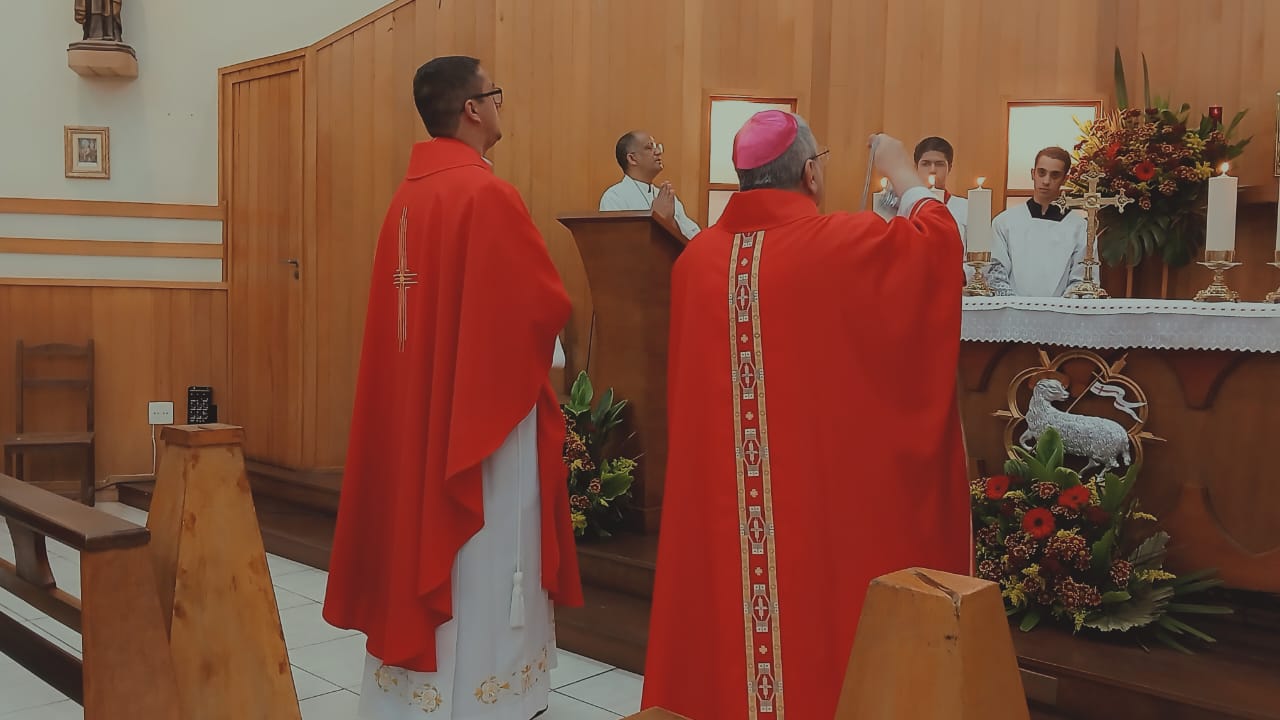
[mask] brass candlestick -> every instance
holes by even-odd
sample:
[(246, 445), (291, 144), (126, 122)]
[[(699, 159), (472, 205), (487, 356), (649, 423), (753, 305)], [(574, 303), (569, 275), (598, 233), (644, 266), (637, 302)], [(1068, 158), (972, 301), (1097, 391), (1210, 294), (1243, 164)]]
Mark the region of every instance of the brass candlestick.
[(966, 252), (966, 265), (973, 269), (973, 276), (971, 280), (963, 289), (963, 295), (967, 297), (989, 297), (995, 294), (988, 284), (985, 274), (985, 270), (990, 265), (991, 252)]
[[(1280, 303), (1280, 288), (1276, 288), (1278, 290), (1268, 293), (1265, 297), (1264, 301), (1272, 304)], [(1280, 249), (1275, 254), (1275, 261), (1267, 264), (1279, 269), (1280, 269)]]
[(1239, 302), (1239, 293), (1228, 288), (1224, 276), (1226, 271), (1242, 264), (1234, 261), (1235, 250), (1205, 250), (1205, 261), (1197, 263), (1213, 271), (1214, 276), (1210, 285), (1195, 296), (1194, 300), (1198, 302)]
[(1106, 299), (1110, 296), (1103, 288), (1094, 281), (1094, 268), (1101, 264), (1092, 257), (1092, 239), (1087, 242), (1086, 257), (1081, 262), (1085, 270), (1083, 280), (1065, 293), (1065, 297), (1079, 299)]

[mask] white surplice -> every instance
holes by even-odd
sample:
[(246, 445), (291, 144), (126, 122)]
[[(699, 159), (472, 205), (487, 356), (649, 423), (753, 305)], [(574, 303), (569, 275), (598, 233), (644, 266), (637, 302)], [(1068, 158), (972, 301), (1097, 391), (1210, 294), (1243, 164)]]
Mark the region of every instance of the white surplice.
[[(438, 670), (429, 674), (386, 665), (367, 653), (358, 712), (358, 720), (473, 720), (528, 720), (548, 707), (551, 669), (556, 665), (553, 606), (541, 583), (541, 520), (537, 457), (537, 411), (536, 406), (482, 465), (484, 527), (459, 550), (452, 573), (452, 604), (455, 617), (436, 631)], [(518, 571), (524, 611), (513, 610), (513, 581)], [(557, 338), (554, 367), (564, 366), (563, 350)]]
[(992, 262), (989, 273), (990, 284), (997, 294), (1034, 297), (1063, 297), (1070, 288), (1083, 279), (1087, 223), (1080, 215), (1070, 212), (1063, 216), (1056, 206), (1050, 206), (1049, 213), (1043, 214), (1033, 200), (1008, 208), (995, 218), (992, 225)]
[[(624, 175), (621, 181), (605, 190), (599, 202), (599, 211), (631, 211), (650, 210), (659, 190), (657, 186)], [(687, 239), (691, 239), (700, 231), (700, 227), (688, 217), (682, 202), (677, 195), (674, 199), (674, 212), (675, 220), (681, 232)]]

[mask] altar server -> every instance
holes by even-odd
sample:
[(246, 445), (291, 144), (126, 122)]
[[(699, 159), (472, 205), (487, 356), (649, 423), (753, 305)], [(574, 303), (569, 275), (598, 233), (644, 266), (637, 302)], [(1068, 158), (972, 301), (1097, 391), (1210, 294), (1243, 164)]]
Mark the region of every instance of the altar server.
[(1033, 196), (1024, 204), (1019, 204), (1000, 213), (993, 221), (992, 256), (989, 276), (991, 285), (998, 295), (1042, 297), (1062, 297), (1083, 278), (1087, 222), (1074, 212), (1064, 212), (1052, 202), (1058, 198), (1071, 166), (1071, 158), (1064, 149), (1049, 146), (1037, 154), (1032, 175), (1034, 185)]

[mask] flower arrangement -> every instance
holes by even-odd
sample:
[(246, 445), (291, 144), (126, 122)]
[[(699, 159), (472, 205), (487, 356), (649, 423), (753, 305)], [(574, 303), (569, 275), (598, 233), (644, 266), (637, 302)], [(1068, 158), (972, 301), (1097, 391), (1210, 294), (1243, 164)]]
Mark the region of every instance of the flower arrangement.
[(571, 519), (576, 537), (608, 538), (621, 522), (623, 509), (630, 496), (636, 460), (624, 457), (606, 457), (605, 453), (610, 434), (622, 421), (621, 414), (626, 405), (625, 401), (615, 402), (612, 389), (607, 389), (593, 409), (593, 387), (586, 373), (581, 372), (572, 386), (568, 402), (560, 407), (566, 419), (567, 432), (563, 458), (568, 469), (568, 482)]
[(1241, 110), (1225, 128), (1207, 114), (1191, 124), (1189, 103), (1174, 111), (1167, 100), (1151, 97), (1146, 62), (1144, 56), (1144, 108), (1130, 108), (1122, 60), (1118, 48), (1115, 57), (1117, 111), (1101, 115), (1095, 121), (1079, 124), (1083, 137), (1075, 147), (1073, 166), (1067, 181), (1068, 188), (1080, 194), (1088, 189), (1083, 176), (1095, 168), (1105, 176), (1099, 190), (1111, 195), (1125, 194), (1137, 203), (1122, 213), (1112, 206), (1100, 211), (1099, 253), (1111, 266), (1126, 261), (1133, 266), (1145, 257), (1158, 255), (1172, 267), (1185, 266), (1205, 240), (1207, 179), (1225, 162), (1239, 156), (1252, 138), (1235, 141), (1236, 129), (1248, 110)]
[(1180, 615), (1231, 613), (1230, 608), (1186, 602), (1187, 596), (1221, 584), (1213, 569), (1178, 576), (1162, 568), (1169, 536), (1161, 530), (1142, 539), (1134, 525), (1157, 518), (1139, 510), (1137, 501), (1128, 497), (1138, 477), (1135, 465), (1122, 477), (1110, 473), (1085, 480), (1063, 464), (1063, 443), (1057, 431), (1050, 427), (1042, 434), (1033, 453), (1014, 446), (1015, 459), (1006, 462), (1005, 475), (976, 479), (970, 485), (978, 577), (999, 583), (1008, 615), (1020, 619), (1021, 631), (1029, 631), (1046, 619), (1068, 624), (1075, 634), (1085, 629), (1102, 632), (1140, 632), (1182, 652), (1191, 652), (1183, 643), (1187, 636), (1211, 643), (1215, 639), (1186, 623)]

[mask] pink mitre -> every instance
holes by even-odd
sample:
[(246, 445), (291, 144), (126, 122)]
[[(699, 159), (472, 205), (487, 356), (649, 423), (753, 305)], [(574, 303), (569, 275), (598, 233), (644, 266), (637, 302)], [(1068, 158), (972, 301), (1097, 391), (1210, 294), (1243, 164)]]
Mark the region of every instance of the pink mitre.
[(798, 124), (793, 114), (777, 110), (764, 110), (753, 115), (736, 134), (733, 147), (732, 160), (735, 168), (739, 170), (750, 170), (764, 166), (781, 156), (793, 143), (798, 133)]

